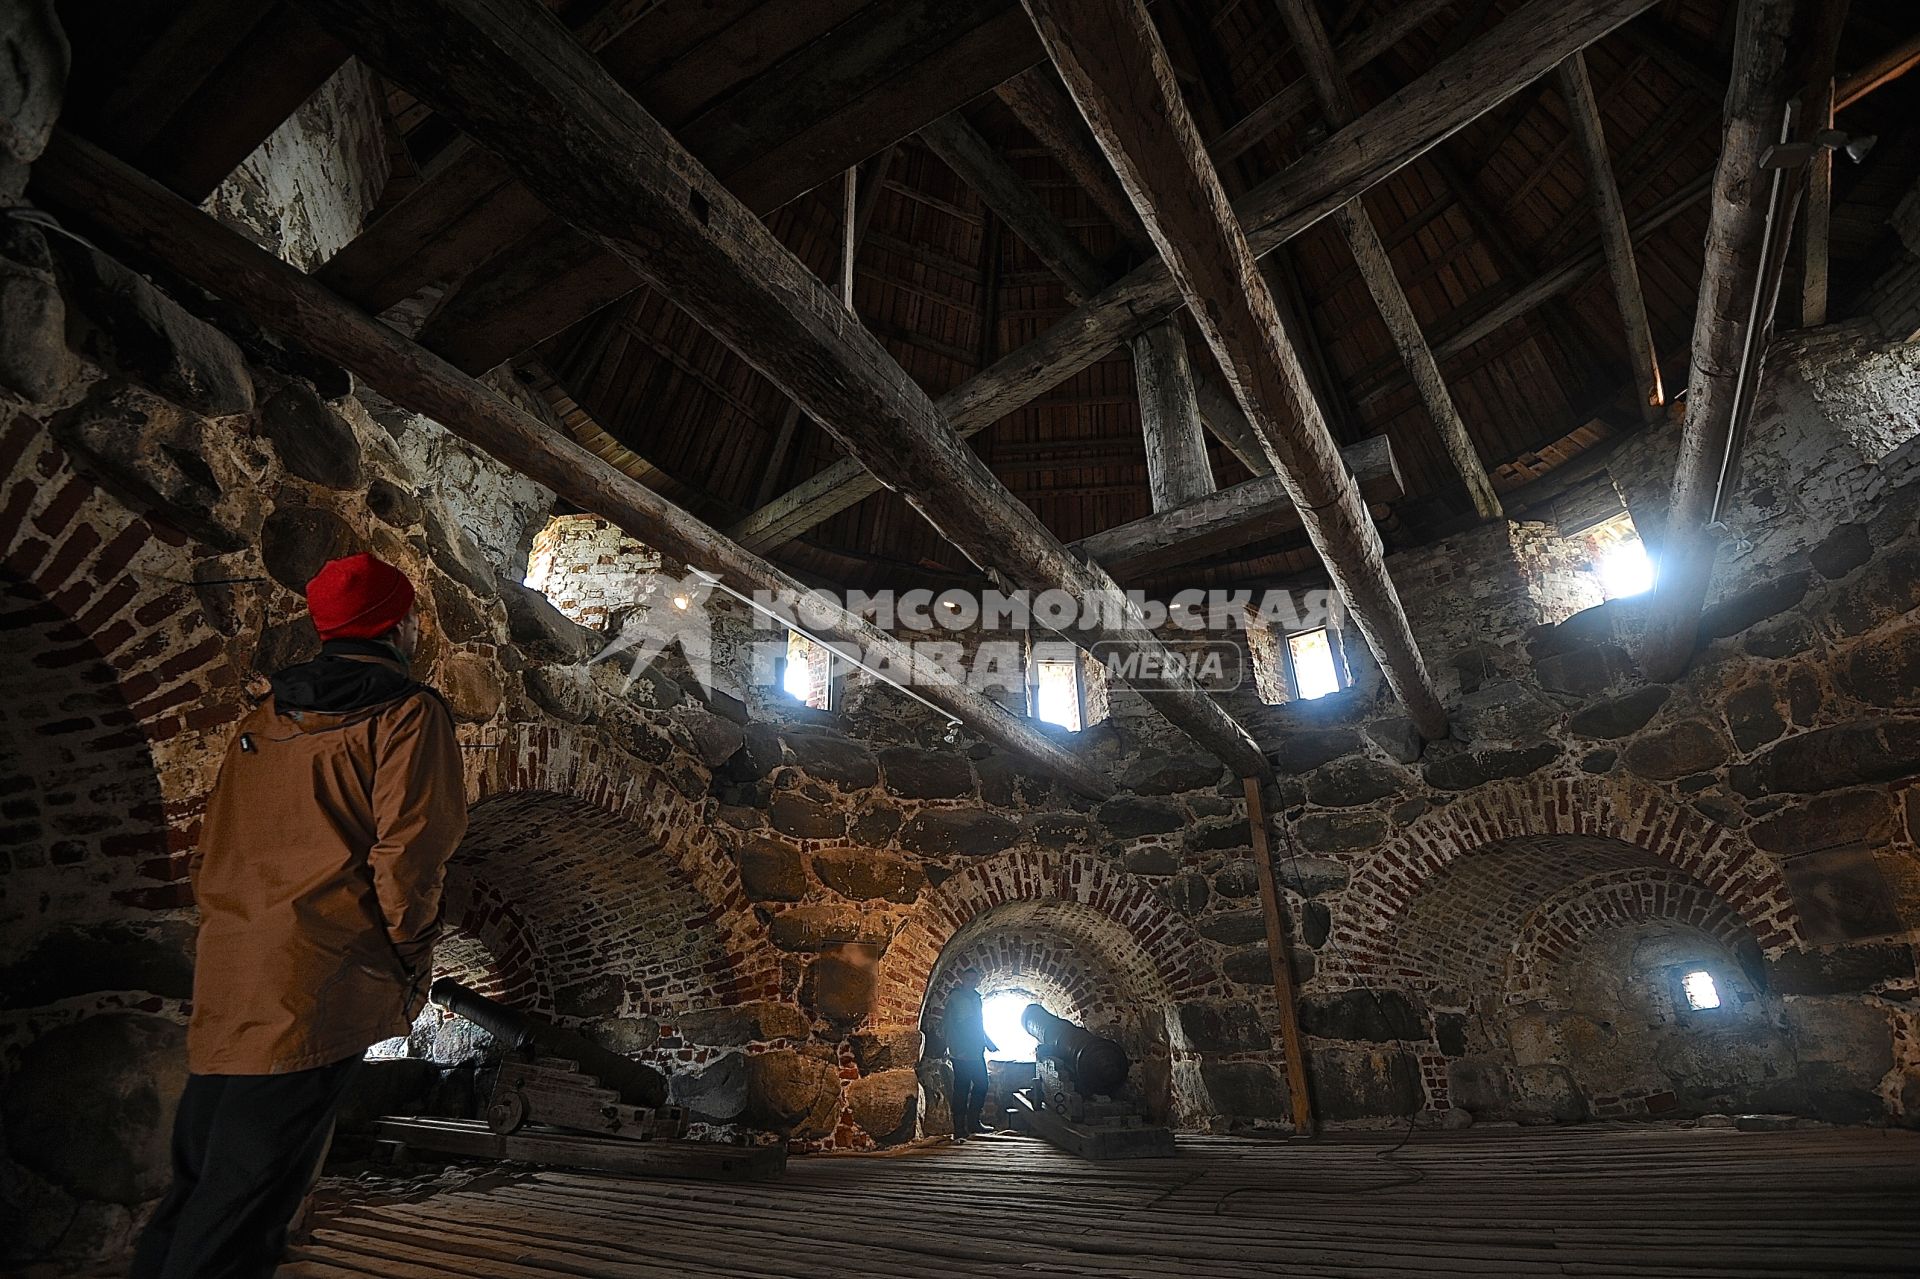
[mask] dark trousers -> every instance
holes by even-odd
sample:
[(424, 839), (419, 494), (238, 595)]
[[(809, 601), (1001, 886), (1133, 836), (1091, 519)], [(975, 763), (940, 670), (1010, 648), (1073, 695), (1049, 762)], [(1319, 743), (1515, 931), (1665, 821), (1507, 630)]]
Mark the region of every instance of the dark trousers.
[(324, 1067), (278, 1075), (191, 1075), (180, 1102), (171, 1143), (172, 1185), (137, 1246), (129, 1279), (266, 1279), (277, 1268), (291, 1223), (308, 1190), (331, 1135), (333, 1123), (348, 1084), (361, 1063), (358, 1057)]
[(960, 1054), (952, 1058), (954, 1079), (952, 1110), (956, 1136), (970, 1135), (978, 1129), (988, 1089), (988, 1074), (984, 1054)]

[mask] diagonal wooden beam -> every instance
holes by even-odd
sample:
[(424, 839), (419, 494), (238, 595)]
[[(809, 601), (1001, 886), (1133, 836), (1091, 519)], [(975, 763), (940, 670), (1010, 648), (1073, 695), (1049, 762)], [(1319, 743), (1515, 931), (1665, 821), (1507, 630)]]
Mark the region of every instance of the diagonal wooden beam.
[(1053, 628), (1080, 644), (1134, 659), (1124, 678), (1165, 717), (1234, 770), (1270, 771), (1264, 756), (1242, 727), (1186, 674), (1185, 665), (1128, 609), (1110, 576), (1075, 556), (998, 481), (879, 342), (766, 226), (679, 145), (535, 0), (301, 0), (302, 7), (359, 54), (492, 150), (522, 183), (553, 203), (555, 213), (605, 247), (781, 389), (880, 480), (908, 496), (941, 534), (979, 566), (1030, 592), (1062, 591), (1079, 606), (1078, 617)]
[(1790, 48), (1796, 33), (1797, 0), (1741, 0), (1722, 146), (1714, 178), (1712, 207), (1693, 335), (1686, 418), (1664, 526), (1656, 550), (1659, 574), (1640, 654), (1641, 667), (1651, 681), (1668, 682), (1683, 672), (1697, 643), (1700, 612), (1710, 584), (1719, 539), (1709, 524), (1726, 478), (1737, 404), (1752, 375), (1748, 357), (1757, 358), (1754, 329), (1768, 320), (1755, 314), (1773, 180), (1759, 167), (1763, 151), (1778, 141), (1788, 98), (1798, 88), (1789, 72)]
[(1049, 66), (1042, 62), (998, 86), (995, 93), (1043, 147), (1051, 152), (1119, 232), (1122, 239), (1139, 250), (1150, 250), (1150, 242), (1125, 192)]
[(1558, 67), (1556, 79), (1569, 114), (1573, 135), (1588, 172), (1588, 197), (1597, 222), (1641, 402), (1643, 418), (1652, 424), (1664, 416), (1665, 393), (1625, 212), (1607, 147), (1603, 124), (1583, 54), (1576, 54)]
[[(1501, 506), (1475, 445), (1446, 386), (1431, 349), (1392, 266), (1391, 260), (1362, 199), (1356, 198), (1333, 215), (1446, 452), (1481, 518), (1499, 517)], [(1334, 129), (1349, 125), (1359, 113), (1349, 85), (1331, 46), (1313, 0), (1280, 0), (1280, 9), (1323, 115)]]
[(970, 187), (1067, 287), (1070, 300), (1077, 302), (1095, 293), (1110, 280), (1086, 248), (1044, 208), (1036, 194), (960, 113), (954, 112), (921, 129), (919, 136), (933, 152)]
[[(1530, 0), (1492, 31), (1478, 38), (1234, 203), (1254, 254), (1263, 255), (1302, 232), (1552, 70), (1562, 60), (1606, 35), (1658, 0)], [(1183, 301), (1163, 262), (1145, 263), (1080, 306), (1045, 333), (1022, 345), (940, 398), (941, 413), (963, 437), (984, 429), (1099, 359), (1120, 342), (1145, 329)], [(754, 512), (730, 532), (755, 550), (776, 546), (861, 501), (882, 487), (856, 462), (844, 459)]]
[[(1305, 79), (1293, 81), (1229, 128), (1208, 146), (1215, 164), (1223, 164), (1242, 155), (1313, 103), (1313, 88)], [(1355, 72), (1456, 2), (1452, 0), (1414, 0), (1400, 5), (1364, 31), (1341, 43), (1336, 53), (1336, 68), (1342, 73)]]
[[(32, 176), (36, 196), (81, 224), (168, 266), (182, 277), (235, 305), (264, 327), (286, 335), (350, 369), (392, 401), (431, 418), (501, 461), (676, 558), (719, 573), (736, 589), (803, 592), (803, 584), (731, 542), (635, 479), (591, 454), (457, 369), (364, 314), (317, 283), (89, 144), (63, 133), (36, 163)], [(1018, 754), (1089, 796), (1109, 794), (1113, 787), (1049, 737), (949, 676), (915, 667), (910, 648), (845, 610), (836, 610), (825, 635), (924, 674), (915, 690), (996, 745)]]
[(1296, 354), (1284, 337), (1271, 294), (1205, 149), (1144, 4), (1137, 0), (1024, 0), (1050, 57), (1119, 175), (1243, 408), (1259, 434), (1333, 583), (1366, 636), (1387, 679), (1423, 737), (1444, 737), (1448, 721), (1384, 563), (1384, 551), (1358, 488), (1346, 471)]

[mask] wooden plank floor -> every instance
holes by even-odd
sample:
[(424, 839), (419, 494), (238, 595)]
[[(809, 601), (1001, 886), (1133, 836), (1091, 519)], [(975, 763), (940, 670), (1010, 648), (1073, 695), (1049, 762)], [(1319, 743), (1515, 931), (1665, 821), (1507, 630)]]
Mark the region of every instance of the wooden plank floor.
[(1177, 1275), (1248, 1279), (1286, 1274), (1351, 1276), (1920, 1274), (1920, 1133), (1829, 1129), (1760, 1133), (1595, 1124), (1568, 1129), (1420, 1133), (1388, 1158), (1394, 1136), (1346, 1135), (1311, 1144), (1184, 1136), (1176, 1158), (1093, 1165), (1012, 1135), (886, 1155), (795, 1158), (781, 1183), (699, 1184), (548, 1171), (508, 1184), (443, 1192), (421, 1202), (346, 1205), (324, 1219), (281, 1270), (282, 1279), (548, 1279), (552, 1276), (882, 1279), (1027, 1274), (1128, 1279)]

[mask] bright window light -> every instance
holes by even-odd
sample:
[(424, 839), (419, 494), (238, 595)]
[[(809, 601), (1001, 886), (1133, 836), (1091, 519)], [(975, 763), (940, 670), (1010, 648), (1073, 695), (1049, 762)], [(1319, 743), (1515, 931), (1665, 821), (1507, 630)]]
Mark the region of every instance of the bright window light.
[(808, 706), (818, 709), (829, 709), (830, 688), (828, 664), (832, 658), (830, 652), (796, 631), (790, 631), (786, 664), (782, 681), (783, 691)]
[(1341, 686), (1335, 665), (1329, 635), (1325, 628), (1289, 635), (1287, 641), (1297, 697), (1304, 700), (1316, 699), (1340, 690)]
[(1076, 660), (1039, 660), (1035, 666), (1034, 715), (1040, 719), (1076, 732), (1081, 728), (1078, 682), (1078, 664)]
[(1711, 973), (1704, 970), (1697, 970), (1685, 974), (1682, 980), (1682, 987), (1690, 1010), (1711, 1010), (1720, 1007), (1721, 999)]
[(982, 1003), (983, 1020), (987, 1035), (997, 1048), (987, 1054), (993, 1060), (1026, 1062), (1034, 1060), (1038, 1041), (1024, 1029), (1021, 1018), (1027, 1006), (1036, 1001), (1031, 992), (1020, 990), (1004, 990), (986, 996)]
[(1601, 555), (1597, 567), (1603, 591), (1609, 600), (1643, 594), (1655, 585), (1655, 569), (1638, 537), (1629, 537), (1607, 548)]

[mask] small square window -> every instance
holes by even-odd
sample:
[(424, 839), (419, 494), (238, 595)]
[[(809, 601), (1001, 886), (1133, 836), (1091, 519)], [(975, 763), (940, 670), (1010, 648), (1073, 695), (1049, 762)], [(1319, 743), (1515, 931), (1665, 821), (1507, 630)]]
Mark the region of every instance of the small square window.
[(1294, 690), (1297, 697), (1304, 700), (1316, 699), (1340, 691), (1342, 685), (1335, 661), (1329, 632), (1324, 627), (1287, 636), (1287, 651), (1293, 677)]
[(817, 709), (830, 709), (832, 692), (832, 652), (796, 631), (790, 631), (785, 666), (781, 682), (783, 691), (809, 707)]
[(1693, 970), (1682, 976), (1681, 985), (1688, 1010), (1703, 1011), (1716, 1009), (1721, 1006), (1721, 998), (1712, 975), (1704, 970)]
[(1078, 658), (1062, 659), (1037, 659), (1034, 665), (1032, 692), (1032, 713), (1038, 719), (1077, 732), (1082, 725)]

